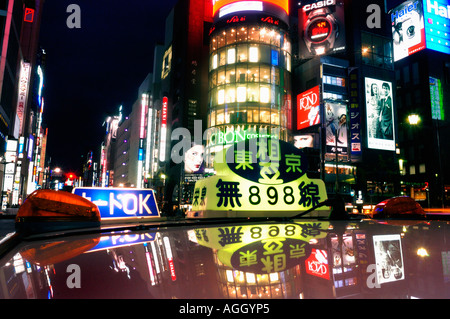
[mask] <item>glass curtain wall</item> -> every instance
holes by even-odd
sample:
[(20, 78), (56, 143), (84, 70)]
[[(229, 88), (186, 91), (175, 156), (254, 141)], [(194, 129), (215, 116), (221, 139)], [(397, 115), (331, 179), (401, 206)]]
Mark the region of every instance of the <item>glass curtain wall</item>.
[[(230, 26), (214, 32), (210, 38), (209, 97), (209, 109), (206, 127), (211, 128), (207, 141), (207, 148), (212, 153), (219, 151), (228, 144), (238, 141), (238, 137), (253, 136), (267, 134), (287, 141), (287, 110), (290, 111), (291, 99), (291, 44), (286, 31), (275, 26), (270, 26), (262, 25), (246, 25)], [(218, 134), (226, 138), (217, 138)]]

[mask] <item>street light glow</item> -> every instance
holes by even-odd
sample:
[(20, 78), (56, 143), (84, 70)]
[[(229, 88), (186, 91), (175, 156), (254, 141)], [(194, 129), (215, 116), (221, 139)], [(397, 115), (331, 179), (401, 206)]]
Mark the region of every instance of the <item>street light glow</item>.
[(420, 118), (419, 115), (415, 114), (411, 114), (409, 115), (408, 116), (408, 121), (410, 125), (416, 125), (420, 122)]

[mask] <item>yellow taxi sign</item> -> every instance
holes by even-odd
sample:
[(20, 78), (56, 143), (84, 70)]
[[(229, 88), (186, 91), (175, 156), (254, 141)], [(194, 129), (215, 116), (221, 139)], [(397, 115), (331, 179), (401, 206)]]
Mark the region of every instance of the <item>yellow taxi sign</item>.
[[(214, 161), (215, 175), (196, 182), (194, 192), (192, 210), (188, 213), (188, 217), (209, 217), (284, 216), (289, 217), (310, 209), (327, 199), (326, 187), (322, 180), (307, 178), (307, 160), (302, 151), (288, 143), (277, 139), (259, 139), (255, 138), (236, 143), (230, 147), (217, 153)], [(323, 207), (311, 213), (309, 217), (317, 217), (329, 212), (328, 207)]]

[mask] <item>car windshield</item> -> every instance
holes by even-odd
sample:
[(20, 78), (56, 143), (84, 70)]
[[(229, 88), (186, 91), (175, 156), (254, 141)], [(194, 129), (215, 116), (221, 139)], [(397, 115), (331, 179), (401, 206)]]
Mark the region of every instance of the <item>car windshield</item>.
[[(450, 273), (449, 269), (450, 251), (448, 244), (449, 224), (441, 221), (379, 221), (368, 219), (353, 221), (327, 221), (298, 219), (285, 222), (267, 221), (263, 222), (241, 221), (189, 225), (185, 223), (163, 227), (141, 226), (140, 230), (133, 229), (106, 231), (101, 234), (92, 234), (36, 240), (22, 243), (0, 260), (1, 298), (89, 298), (230, 299), (367, 298), (449, 298)], [(195, 281), (197, 289), (191, 289)]]

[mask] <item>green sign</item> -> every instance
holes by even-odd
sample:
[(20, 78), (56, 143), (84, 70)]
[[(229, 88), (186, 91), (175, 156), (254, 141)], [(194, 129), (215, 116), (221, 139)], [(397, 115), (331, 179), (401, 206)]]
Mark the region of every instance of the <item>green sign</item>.
[(432, 119), (439, 120), (444, 120), (443, 94), (441, 83), (439, 79), (431, 77), (429, 77), (430, 95), (431, 107), (432, 115)]

